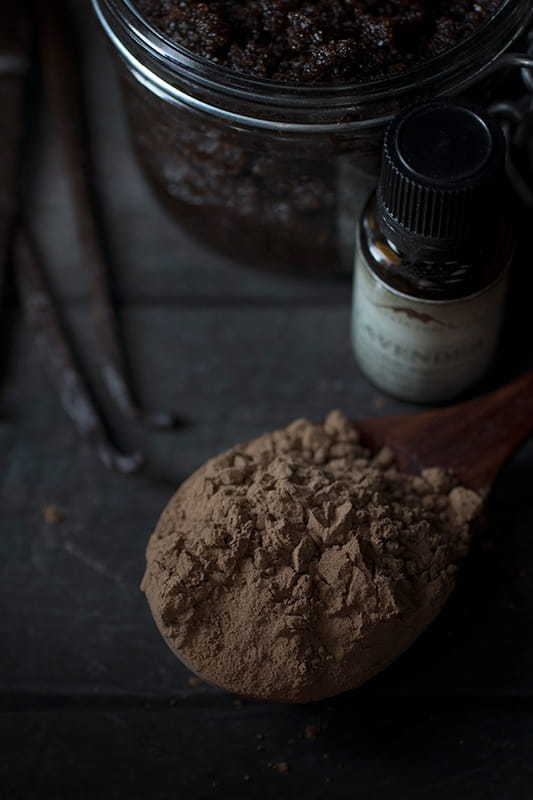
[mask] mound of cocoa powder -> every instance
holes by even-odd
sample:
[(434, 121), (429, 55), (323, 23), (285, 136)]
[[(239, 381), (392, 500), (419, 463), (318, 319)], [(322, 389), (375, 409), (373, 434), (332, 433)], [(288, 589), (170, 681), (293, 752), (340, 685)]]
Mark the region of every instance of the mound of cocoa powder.
[(322, 425), (299, 419), (287, 427), (236, 447), (205, 464), (185, 482), (164, 511), (147, 549), (147, 570), (142, 585), (160, 631), (176, 654), (200, 676), (233, 692), (272, 701), (301, 702), (316, 700), (359, 686), (400, 655), (438, 614), (454, 587), (457, 570), (468, 551), (470, 536), (469, 524), (481, 509), (481, 499), (473, 492), (455, 485), (451, 475), (441, 468), (426, 469), (420, 477), (398, 472), (392, 452), (386, 447), (373, 457), (360, 445), (358, 432), (347, 418), (335, 410)]
[(290, 82), (333, 82), (370, 79), (403, 71), (451, 48), (471, 35), (499, 6), (501, 0), (246, 0), (136, 0), (136, 4), (144, 16), (165, 34), (195, 53), (238, 72)]

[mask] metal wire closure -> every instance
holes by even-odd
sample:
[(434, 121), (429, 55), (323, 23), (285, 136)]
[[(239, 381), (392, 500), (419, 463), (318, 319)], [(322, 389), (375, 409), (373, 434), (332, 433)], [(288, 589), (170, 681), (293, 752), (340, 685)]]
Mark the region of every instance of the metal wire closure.
[(512, 66), (519, 67), (525, 91), (516, 101), (500, 101), (491, 105), (488, 109), (500, 123), (505, 135), (508, 147), (508, 176), (517, 195), (526, 206), (533, 209), (533, 48), (533, 29), (528, 33), (528, 46), (525, 54), (509, 53), (502, 55), (494, 65), (495, 69)]

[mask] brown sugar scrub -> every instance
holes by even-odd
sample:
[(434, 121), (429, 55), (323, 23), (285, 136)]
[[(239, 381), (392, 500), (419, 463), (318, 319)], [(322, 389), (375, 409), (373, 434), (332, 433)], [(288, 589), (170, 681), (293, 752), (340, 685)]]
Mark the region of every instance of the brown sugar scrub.
[[(138, 153), (146, 171), (170, 215), (205, 245), (253, 268), (321, 276), (351, 274), (356, 215), (378, 174), (385, 119), (418, 98), (456, 92), (493, 54), (492, 38), (482, 47), (483, 32), (499, 26), (494, 13), (510, 14), (509, 4), (526, 4), (527, 0), (309, 0), (132, 0), (141, 16), (140, 33), (124, 43), (135, 53), (145, 33), (151, 41), (150, 51), (173, 52), (162, 60), (150, 56), (155, 84), (148, 92), (134, 63), (123, 76), (128, 111)], [(448, 52), (447, 62), (428, 68), (426, 77), (409, 78), (409, 69)], [(161, 80), (190, 98), (185, 103), (160, 94)], [(148, 32), (146, 23), (185, 49), (179, 54)], [(449, 49), (475, 36), (480, 33), (477, 47), (464, 46), (458, 59)], [(359, 83), (381, 78), (385, 84), (360, 90)], [(284, 82), (284, 89), (256, 82), (266, 78)], [(186, 68), (190, 52), (205, 60)], [(246, 117), (243, 126), (225, 113)], [(460, 65), (461, 79), (447, 77)], [(199, 113), (197, 99), (210, 106)], [(351, 100), (345, 105), (340, 96), (349, 92)], [(280, 123), (288, 125), (281, 136)]]
[(170, 38), (200, 56), (238, 72), (289, 82), (334, 82), (371, 79), (404, 71), (450, 49), (471, 35), (500, 6), (500, 0), (304, 0), (203, 0), (136, 0), (136, 4), (143, 15)]
[(483, 504), (478, 494), (456, 485), (452, 475), (440, 468), (426, 469), (419, 477), (398, 471), (392, 451), (385, 447), (374, 457), (360, 444), (358, 431), (343, 414), (334, 410), (321, 425), (299, 419), (287, 427), (238, 446), (206, 463), (182, 485), (163, 513), (147, 548), (147, 568), (142, 584), (157, 625), (172, 650), (199, 676), (228, 690), (258, 699), (286, 702), (315, 701), (361, 685), (400, 655), (437, 616), (453, 590), (458, 569), (469, 549), (471, 523)]

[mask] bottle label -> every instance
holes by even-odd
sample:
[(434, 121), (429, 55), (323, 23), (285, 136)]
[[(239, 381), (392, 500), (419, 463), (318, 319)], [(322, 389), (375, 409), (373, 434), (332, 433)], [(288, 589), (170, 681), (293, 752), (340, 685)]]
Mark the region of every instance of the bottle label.
[(414, 298), (391, 289), (369, 268), (359, 248), (356, 254), (352, 320), (352, 332), (354, 349), (361, 368), (378, 387), (394, 395), (413, 402), (445, 402), (475, 383), (487, 369), (494, 355), (501, 325), (508, 273), (506, 268), (497, 280), (480, 292), (463, 299), (448, 301), (431, 301)]

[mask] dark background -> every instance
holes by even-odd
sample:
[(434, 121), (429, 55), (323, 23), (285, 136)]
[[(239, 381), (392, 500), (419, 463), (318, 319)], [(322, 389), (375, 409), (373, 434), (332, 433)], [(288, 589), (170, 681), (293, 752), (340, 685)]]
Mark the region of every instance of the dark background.
[[(266, 275), (232, 265), (185, 237), (163, 213), (141, 178), (130, 149), (112, 69), (88, 8), (73, 2), (82, 18), (84, 68), (90, 83), (90, 112), (104, 212), (108, 225), (121, 325), (141, 398), (151, 408), (176, 410), (186, 417), (186, 426), (172, 433), (154, 433), (124, 424), (100, 394), (123, 446), (141, 448), (149, 456), (146, 472), (133, 478), (110, 474), (78, 438), (59, 405), (28, 330), (12, 301), (15, 324), (0, 413), (1, 702), (0, 795), (4, 798), (150, 798), (289, 798), (527, 798), (533, 795), (533, 593), (533, 446), (525, 447), (503, 472), (489, 503), (486, 529), (463, 572), (457, 593), (439, 620), (401, 660), (364, 688), (322, 704), (300, 707), (243, 702), (210, 686), (190, 687), (188, 671), (171, 655), (158, 635), (138, 586), (143, 572), (145, 544), (160, 512), (178, 483), (204, 460), (231, 445), (302, 416), (319, 419), (332, 407), (360, 416), (412, 410), (379, 394), (359, 375), (349, 341), (350, 282), (322, 284)], [(50, 269), (51, 282), (86, 362), (91, 364), (95, 345), (88, 309), (83, 264), (52, 121), (46, 116), (42, 127), (32, 209)], [(531, 365), (533, 267), (525, 233), (532, 220), (523, 217), (522, 256), (515, 269), (502, 351), (486, 386), (496, 385)], [(46, 525), (41, 508), (54, 503), (65, 513), (61, 525)], [(286, 773), (274, 768), (279, 761), (289, 765)]]

